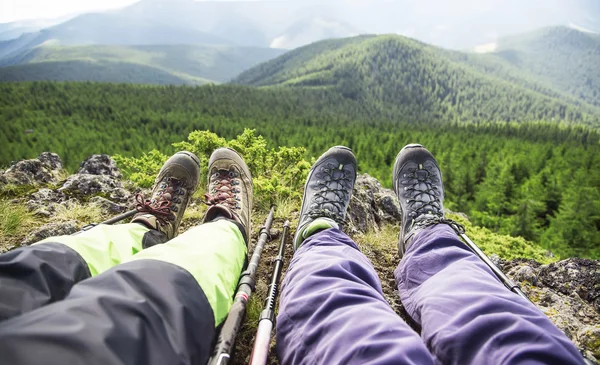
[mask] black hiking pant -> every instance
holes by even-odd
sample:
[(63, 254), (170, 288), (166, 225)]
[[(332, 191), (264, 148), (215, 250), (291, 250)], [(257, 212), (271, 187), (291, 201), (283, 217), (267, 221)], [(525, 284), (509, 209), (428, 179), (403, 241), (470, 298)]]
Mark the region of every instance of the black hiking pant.
[(85, 261), (76, 251), (60, 243), (47, 243), (19, 249), (0, 255), (0, 365), (34, 364), (56, 365), (90, 364), (205, 364), (208, 360), (215, 331), (213, 312), (204, 293), (191, 274), (177, 265), (156, 260), (141, 260), (124, 263), (92, 278)]

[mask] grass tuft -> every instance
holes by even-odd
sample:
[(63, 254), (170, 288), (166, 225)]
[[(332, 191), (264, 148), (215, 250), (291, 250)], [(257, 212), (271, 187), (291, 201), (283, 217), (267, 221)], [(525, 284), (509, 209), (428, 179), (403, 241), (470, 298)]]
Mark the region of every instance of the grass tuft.
[(34, 216), (21, 205), (12, 203), (5, 201), (0, 201), (0, 252), (7, 250), (9, 246), (17, 242), (19, 238), (22, 238), (33, 226), (36, 220)]

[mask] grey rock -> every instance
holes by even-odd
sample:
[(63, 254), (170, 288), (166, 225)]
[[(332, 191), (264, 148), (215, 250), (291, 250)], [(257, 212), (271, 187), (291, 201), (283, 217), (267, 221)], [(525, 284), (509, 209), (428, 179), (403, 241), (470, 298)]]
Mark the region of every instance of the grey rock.
[(62, 165), (60, 157), (55, 153), (43, 152), (37, 159), (23, 160), (15, 163), (0, 175), (0, 184), (31, 185), (54, 183), (58, 182)]
[(50, 237), (65, 235), (69, 235), (75, 233), (79, 230), (79, 226), (77, 221), (73, 221), (49, 223), (32, 232), (23, 240), (22, 245), (29, 245)]
[(600, 358), (600, 311), (598, 293), (600, 286), (600, 261), (573, 258), (546, 265), (541, 265), (531, 260), (520, 259), (508, 261), (500, 260), (499, 265), (511, 279), (522, 284), (522, 288), (529, 297), (553, 322), (560, 329), (580, 348), (589, 360), (597, 362)]
[(539, 271), (539, 279), (547, 286), (565, 295), (569, 295), (574, 292), (581, 298), (595, 306), (595, 309), (600, 312), (600, 261), (576, 258), (573, 258), (541, 267)]
[(46, 188), (42, 188), (36, 192), (31, 194), (29, 200), (25, 204), (28, 209), (38, 215), (47, 217), (51, 216), (54, 212), (57, 204), (61, 204), (67, 201), (68, 199), (67, 195), (59, 191)]
[(367, 174), (357, 176), (356, 183), (347, 214), (350, 222), (350, 232), (365, 232), (370, 229), (378, 230), (383, 224), (398, 224), (401, 220), (401, 213), (399, 204), (397, 198), (392, 190), (383, 188), (379, 181)]
[(69, 177), (63, 186), (59, 190), (60, 192), (82, 196), (88, 196), (102, 193), (106, 194), (110, 194), (118, 189), (122, 189), (120, 181), (111, 176), (86, 174), (76, 174)]
[(49, 152), (43, 152), (38, 158), (43, 165), (47, 168), (51, 170), (56, 171), (60, 170), (63, 168), (62, 161), (58, 154)]
[(106, 155), (94, 155), (82, 162), (77, 174), (100, 175), (109, 176), (117, 179), (121, 179), (122, 175), (115, 162), (110, 156)]

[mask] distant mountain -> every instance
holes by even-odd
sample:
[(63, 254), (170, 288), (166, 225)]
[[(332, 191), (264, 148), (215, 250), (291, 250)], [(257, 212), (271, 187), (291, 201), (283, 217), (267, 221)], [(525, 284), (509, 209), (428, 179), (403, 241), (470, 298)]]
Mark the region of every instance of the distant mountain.
[(136, 19), (114, 13), (81, 15), (64, 23), (33, 33), (27, 33), (16, 39), (0, 43), (0, 58), (17, 58), (22, 54), (27, 52), (34, 47), (45, 44), (74, 45), (106, 44), (111, 45), (144, 45), (167, 44), (213, 44), (226, 45), (232, 43), (211, 34), (180, 27), (176, 24), (165, 24), (144, 19)]
[(557, 89), (590, 103), (600, 106), (600, 34), (596, 34), (565, 27), (555, 27), (537, 31), (530, 34), (501, 39), (494, 54), (501, 59), (551, 85)]
[[(600, 32), (600, 2), (592, 0), (489, 0), (474, 2), (470, 0), (456, 0), (449, 2), (434, 0), (332, 0), (324, 2), (319, 0), (287, 1), (204, 1), (182, 0), (143, 0), (121, 9), (99, 14), (85, 14), (53, 27), (44, 28), (39, 34), (27, 35), (16, 43), (31, 47), (51, 40), (63, 45), (107, 44), (112, 45), (175, 44), (220, 44), (262, 47), (272, 46), (294, 48), (325, 39), (346, 37), (358, 34), (402, 34), (430, 44), (452, 49), (467, 49), (480, 44), (495, 42), (504, 36), (530, 31), (543, 27), (558, 25), (570, 26)], [(4, 30), (16, 25), (0, 24), (0, 40), (6, 40), (24, 31), (37, 32), (42, 28), (26, 28), (2, 35)], [(20, 48), (13, 44), (0, 44), (0, 59)]]
[(485, 72), (490, 60), (472, 55), (448, 51), (399, 36), (361, 36), (348, 39), (324, 41), (295, 50), (243, 73), (233, 81), (234, 83), (255, 86), (329, 89), (338, 91), (348, 98), (370, 105), (376, 105), (384, 111), (392, 113), (400, 108), (404, 112), (435, 120), (441, 114), (456, 115), (456, 121), (480, 120), (499, 121), (550, 120), (554, 119), (580, 121), (600, 126), (600, 109), (569, 96), (532, 77), (520, 79), (520, 75), (528, 75), (506, 62), (495, 60), (500, 71), (496, 73)]
[(0, 81), (30, 81), (39, 80), (121, 82), (160, 84), (201, 84), (209, 82), (227, 82), (244, 70), (280, 55), (285, 51), (278, 49), (200, 45), (166, 45), (164, 46), (40, 46), (11, 60), (12, 67), (0, 68)]

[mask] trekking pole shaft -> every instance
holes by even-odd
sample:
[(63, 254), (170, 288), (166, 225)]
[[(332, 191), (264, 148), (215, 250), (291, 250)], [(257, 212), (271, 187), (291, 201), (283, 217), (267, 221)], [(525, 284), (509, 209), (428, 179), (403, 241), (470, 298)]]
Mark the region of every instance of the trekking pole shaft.
[(138, 212), (135, 208), (134, 210), (129, 211), (120, 215), (103, 222), (99, 224), (102, 224), (111, 225), (118, 222), (133, 216), (134, 215)]
[(271, 338), (271, 334), (275, 319), (275, 307), (279, 291), (279, 284), (283, 269), (284, 258), (286, 239), (290, 227), (290, 222), (286, 220), (283, 230), (277, 258), (275, 260), (275, 264), (269, 287), (269, 294), (265, 303), (265, 308), (261, 314), (259, 321), (255, 343), (250, 359), (250, 365), (265, 365), (268, 357)]
[(247, 270), (242, 273), (234, 299), (234, 302), (221, 330), (216, 344), (208, 364), (213, 365), (225, 365), (229, 363), (237, 334), (242, 324), (245, 315), (247, 303), (255, 287), (255, 278), (256, 272), (264, 246), (269, 236), (269, 232), (272, 224), (274, 212), (274, 208), (271, 209), (265, 224), (260, 231), (259, 237), (249, 264)]
[(519, 286), (504, 274), (478, 246), (463, 233), (459, 233), (461, 237), (469, 248), (487, 265), (502, 282), (508, 289), (527, 300), (530, 301), (526, 294), (521, 290)]

